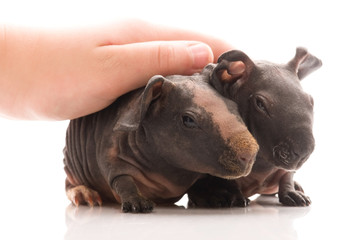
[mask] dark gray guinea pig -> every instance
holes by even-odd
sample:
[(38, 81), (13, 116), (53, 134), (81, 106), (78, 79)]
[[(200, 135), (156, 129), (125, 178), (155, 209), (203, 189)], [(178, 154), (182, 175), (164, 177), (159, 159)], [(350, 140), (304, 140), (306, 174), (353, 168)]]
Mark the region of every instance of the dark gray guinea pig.
[(295, 57), (286, 64), (276, 64), (264, 61), (252, 61), (246, 54), (237, 50), (226, 52), (218, 59), (218, 63), (208, 67), (213, 69), (210, 79), (211, 84), (223, 95), (237, 103), (239, 111), (249, 130), (256, 139), (260, 148), (251, 173), (234, 181), (228, 181), (212, 177), (198, 181), (188, 192), (190, 206), (211, 207), (246, 206), (249, 202), (248, 197), (257, 194), (273, 194), (278, 193), (279, 199), (282, 204), (292, 206), (308, 206), (311, 202), (304, 192), (301, 186), (293, 180), (294, 172), (301, 167), (314, 150), (315, 142), (312, 131), (313, 119), (313, 98), (302, 89), (300, 82), (307, 75), (320, 67), (322, 62), (303, 48), (297, 48)]
[(202, 73), (191, 76), (155, 76), (149, 80), (147, 86), (126, 94), (104, 110), (75, 120), (71, 120), (67, 132), (64, 159), (66, 177), (66, 192), (69, 199), (75, 204), (101, 205), (103, 201), (115, 201), (122, 205), (122, 212), (151, 212), (156, 204), (165, 204), (174, 203), (182, 197), (193, 183), (203, 176), (210, 175), (230, 179), (237, 178), (249, 174), (253, 165), (258, 148), (258, 144), (248, 130), (239, 114), (236, 103), (220, 95), (209, 83), (210, 72), (206, 68)]

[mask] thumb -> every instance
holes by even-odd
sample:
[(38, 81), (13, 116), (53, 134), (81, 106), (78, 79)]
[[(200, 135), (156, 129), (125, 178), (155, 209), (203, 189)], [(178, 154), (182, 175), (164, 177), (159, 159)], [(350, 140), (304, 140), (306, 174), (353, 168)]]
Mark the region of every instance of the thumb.
[(152, 42), (146, 42), (121, 45), (117, 45), (105, 46), (108, 52), (111, 56), (112, 68), (107, 72), (112, 75), (107, 79), (112, 79), (118, 83), (115, 84), (121, 85), (117, 94), (122, 94), (145, 85), (151, 77), (158, 74), (165, 76), (175, 74), (189, 75), (198, 71), (209, 63), (213, 62), (213, 54), (211, 48), (204, 43), (191, 41), (156, 41)]

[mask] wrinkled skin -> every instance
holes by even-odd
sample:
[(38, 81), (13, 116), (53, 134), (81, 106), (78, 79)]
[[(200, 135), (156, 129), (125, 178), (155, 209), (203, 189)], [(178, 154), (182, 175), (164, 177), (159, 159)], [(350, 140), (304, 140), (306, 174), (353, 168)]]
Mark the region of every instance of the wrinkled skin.
[(191, 76), (170, 76), (166, 78), (158, 75), (150, 79), (146, 87), (139, 89), (121, 97), (109, 107), (97, 113), (70, 121), (67, 133), (64, 155), (64, 168), (67, 174), (66, 185), (67, 196), (75, 204), (101, 205), (103, 201), (116, 201), (121, 204), (123, 212), (151, 212), (156, 204), (171, 204), (180, 199), (194, 182), (208, 174), (222, 178), (233, 179), (250, 174), (259, 146), (249, 132), (240, 116), (235, 103), (221, 96), (208, 82), (210, 72), (206, 69), (202, 73)]
[(256, 139), (260, 147), (255, 163), (250, 174), (233, 181), (228, 181), (211, 177), (198, 181), (188, 192), (190, 206), (211, 207), (247, 206), (249, 202), (248, 197), (257, 194), (278, 194), (281, 203), (290, 206), (308, 206), (311, 202), (304, 192), (301, 186), (293, 180), (294, 172), (301, 167), (314, 150), (315, 142), (312, 131), (313, 119), (313, 100), (311, 96), (303, 91), (299, 81), (322, 65), (321, 61), (302, 48), (298, 48), (295, 56), (289, 63), (281, 65), (263, 61), (253, 62), (247, 55), (240, 51), (232, 51), (224, 53), (218, 60), (218, 64), (209, 66), (212, 71), (210, 82), (221, 94), (235, 101), (238, 105), (239, 111), (249, 130)]

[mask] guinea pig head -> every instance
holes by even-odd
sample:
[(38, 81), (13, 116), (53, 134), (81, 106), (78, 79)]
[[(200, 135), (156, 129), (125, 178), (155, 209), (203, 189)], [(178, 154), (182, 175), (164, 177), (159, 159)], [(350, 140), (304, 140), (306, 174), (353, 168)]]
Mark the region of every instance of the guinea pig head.
[[(151, 156), (158, 161), (164, 161), (170, 166), (189, 171), (213, 175), (219, 177), (231, 179), (247, 175), (251, 171), (258, 149), (258, 144), (246, 127), (238, 112), (236, 103), (223, 97), (199, 75), (193, 76), (170, 76), (166, 78), (157, 75), (151, 79), (144, 91), (140, 106), (139, 112), (131, 115), (138, 116), (136, 121), (138, 125), (134, 130), (143, 132), (145, 139), (141, 140), (148, 143), (144, 150), (143, 155)], [(129, 124), (120, 120), (117, 124), (117, 130), (121, 130)]]
[(302, 48), (297, 48), (296, 55), (289, 63), (281, 65), (262, 61), (253, 62), (247, 55), (240, 51), (231, 51), (222, 55), (218, 61), (218, 65), (215, 67), (210, 80), (212, 85), (223, 95), (237, 102), (240, 113), (250, 131), (256, 139), (260, 147), (255, 166), (255, 168), (263, 168), (271, 165), (288, 170), (294, 170), (300, 168), (314, 150), (315, 142), (312, 131), (313, 119), (313, 100), (311, 96), (303, 91), (300, 82), (304, 77), (321, 66), (321, 61)]

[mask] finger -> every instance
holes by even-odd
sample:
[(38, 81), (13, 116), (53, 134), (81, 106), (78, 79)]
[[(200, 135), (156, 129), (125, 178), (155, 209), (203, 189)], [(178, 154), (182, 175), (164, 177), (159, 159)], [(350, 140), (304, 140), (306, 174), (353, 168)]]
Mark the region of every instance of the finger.
[(99, 35), (98, 45), (118, 45), (151, 41), (175, 41), (179, 40), (188, 41), (197, 41), (205, 43), (210, 46), (213, 52), (215, 62), (221, 54), (234, 48), (235, 47), (223, 40), (208, 35), (193, 31), (150, 23), (145, 21), (131, 19), (133, 20), (124, 21), (102, 29), (98, 31)]
[(164, 76), (176, 74), (188, 75), (198, 71), (213, 60), (213, 54), (209, 46), (203, 43), (198, 42), (176, 41), (172, 42), (163, 41), (159, 42), (150, 42), (121, 45), (115, 45), (100, 47), (97, 53), (101, 55), (103, 77), (106, 81), (110, 81), (107, 85), (111, 86), (116, 97), (137, 88), (144, 86), (151, 77), (158, 74)]

